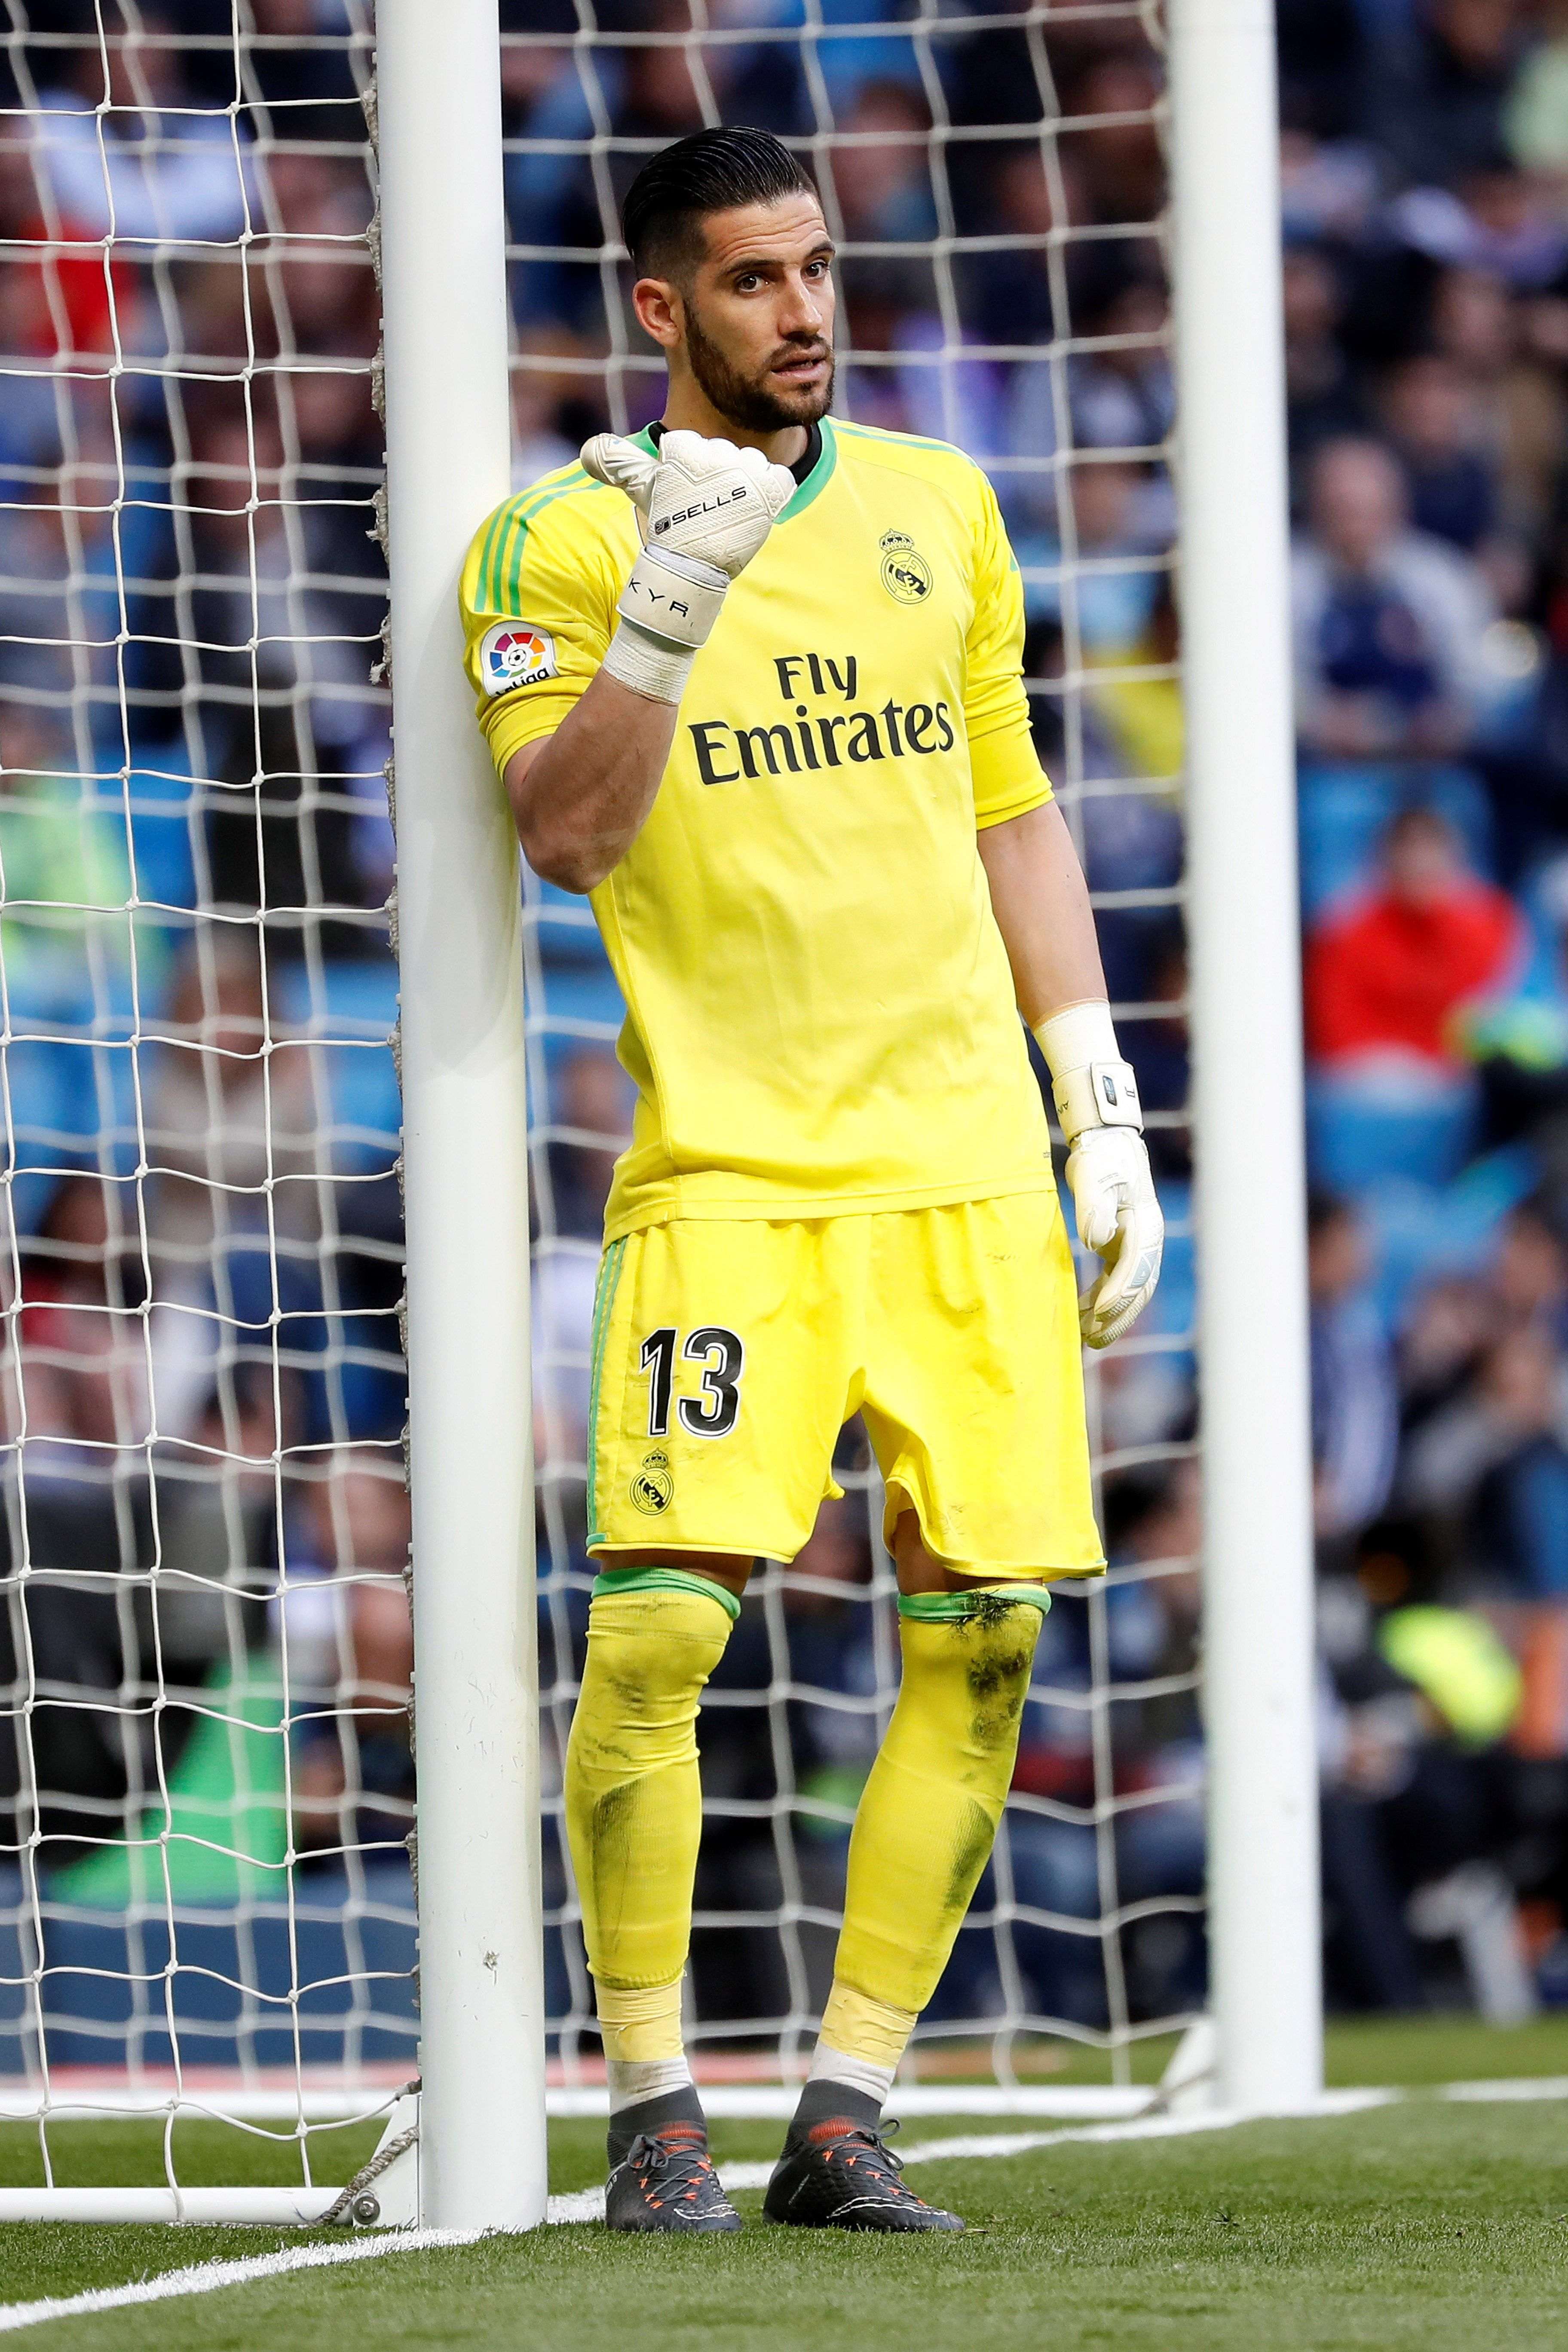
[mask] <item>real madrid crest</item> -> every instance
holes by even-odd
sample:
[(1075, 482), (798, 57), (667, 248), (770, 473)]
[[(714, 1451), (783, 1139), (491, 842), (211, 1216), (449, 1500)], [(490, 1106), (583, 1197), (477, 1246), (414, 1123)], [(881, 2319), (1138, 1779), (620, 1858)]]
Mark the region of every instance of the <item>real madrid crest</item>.
[(630, 1482), (630, 1498), (636, 1508), (647, 1515), (659, 1516), (668, 1507), (673, 1496), (673, 1481), (666, 1451), (655, 1449), (646, 1454)]
[(921, 604), (931, 593), (932, 576), (929, 564), (915, 548), (912, 539), (901, 531), (890, 530), (883, 534), (879, 543), (881, 555), (881, 578), (885, 588), (896, 600), (910, 604)]

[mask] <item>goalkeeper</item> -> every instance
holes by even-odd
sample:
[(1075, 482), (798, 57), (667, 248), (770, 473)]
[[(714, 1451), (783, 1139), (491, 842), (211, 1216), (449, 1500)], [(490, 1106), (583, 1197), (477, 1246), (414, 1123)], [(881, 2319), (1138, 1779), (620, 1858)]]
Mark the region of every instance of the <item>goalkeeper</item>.
[[(573, 465), (504, 504), (475, 537), (461, 592), (479, 718), (534, 869), (591, 901), (628, 1010), (620, 1049), (639, 1099), (609, 1201), (593, 1335), (587, 1542), (600, 1567), (566, 1768), (565, 1811), (611, 2090), (609, 2223), (624, 2230), (721, 2231), (739, 2226), (708, 2159), (703, 2116), (682, 2049), (680, 2001), (701, 1817), (695, 1719), (756, 1557), (791, 1560), (811, 1534), (842, 1423), (861, 1413), (882, 1469), (900, 1592), (902, 1686), (855, 1820), (835, 1979), (810, 2073), (764, 2203), (776, 2222), (888, 2230), (961, 2228), (909, 2190), (879, 2132), (882, 2105), (984, 1869), (1007, 1791), (1047, 1581), (1099, 1571), (1079, 1344), (1109, 1345), (1152, 1293), (1163, 1241), (1131, 1072), (1118, 1054), (1081, 869), (1033, 751), (1022, 680), (1022, 586), (988, 481), (955, 447), (832, 421), (834, 254), (814, 186), (772, 135), (726, 127), (680, 141), (647, 163), (623, 206), (637, 317), (668, 362), (664, 422), (629, 438), (599, 436)], [(1080, 1305), (1019, 1011), (1050, 1066), (1080, 1236), (1103, 1265)]]

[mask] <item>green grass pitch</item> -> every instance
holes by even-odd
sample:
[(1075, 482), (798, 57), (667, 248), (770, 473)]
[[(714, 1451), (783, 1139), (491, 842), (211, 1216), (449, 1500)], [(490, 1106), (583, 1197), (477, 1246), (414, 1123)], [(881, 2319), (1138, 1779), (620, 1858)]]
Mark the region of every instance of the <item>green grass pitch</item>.
[[(868, 2352), (1074, 2352), (1093, 2346), (1136, 2352), (1345, 2352), (1370, 2347), (1460, 2352), (1568, 2347), (1568, 2103), (1451, 2104), (1415, 2092), (1405, 2104), (1339, 2117), (1257, 2125), (1180, 2140), (1059, 2145), (1015, 2158), (924, 2163), (915, 2177), (921, 2192), (958, 2207), (973, 2223), (965, 2238), (902, 2240), (783, 2231), (761, 2224), (756, 2193), (738, 2198), (750, 2225), (741, 2238), (693, 2243), (618, 2240), (587, 2225), (288, 2276), (206, 2296), (44, 2324), (25, 2340), (68, 2352), (136, 2346), (253, 2352), (453, 2346), (508, 2352), (771, 2352), (821, 2344)], [(306, 2232), (47, 2226), (0, 2230), (0, 2333), (5, 2305), (112, 2284), (195, 2262), (269, 2252)], [(1464, 2022), (1341, 2028), (1331, 2039), (1331, 2080), (1425, 2085), (1454, 2078), (1568, 2074), (1568, 2019), (1500, 2034)], [(157, 2137), (138, 2126), (89, 2124), (61, 2129), (59, 2179), (76, 2182), (157, 2178)], [(265, 2143), (204, 2126), (182, 2136), (181, 2169), (191, 2179), (285, 2178)], [(581, 2189), (602, 2177), (599, 2127), (578, 2123), (552, 2128), (552, 2189)], [(718, 2124), (713, 2139), (720, 2160), (772, 2155), (776, 2126)], [(0, 2129), (0, 2180), (37, 2180), (37, 2136), (14, 2125)], [(911, 2124), (908, 2137), (1050, 2126), (953, 2118)], [(367, 2144), (363, 2131), (338, 2136), (344, 2175)]]

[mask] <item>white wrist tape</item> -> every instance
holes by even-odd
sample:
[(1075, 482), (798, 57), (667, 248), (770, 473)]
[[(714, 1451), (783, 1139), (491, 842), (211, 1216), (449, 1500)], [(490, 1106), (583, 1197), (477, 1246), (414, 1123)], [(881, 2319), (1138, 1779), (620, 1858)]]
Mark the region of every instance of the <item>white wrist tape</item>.
[(642, 549), (617, 604), (622, 624), (611, 642), (603, 667), (634, 690), (656, 699), (679, 704), (696, 653), (706, 640), (721, 607), (728, 580), (717, 568), (672, 550)]
[(1099, 1126), (1142, 1129), (1142, 1118), (1135, 1073), (1120, 1054), (1109, 1006), (1102, 999), (1070, 1005), (1040, 1023), (1034, 1031), (1053, 1077), (1053, 1099), (1063, 1131), (1070, 1145), (1084, 1129)]
[(623, 619), (612, 638), (601, 667), (634, 691), (654, 700), (676, 705), (681, 700), (695, 656), (692, 651), (647, 631), (637, 623)]

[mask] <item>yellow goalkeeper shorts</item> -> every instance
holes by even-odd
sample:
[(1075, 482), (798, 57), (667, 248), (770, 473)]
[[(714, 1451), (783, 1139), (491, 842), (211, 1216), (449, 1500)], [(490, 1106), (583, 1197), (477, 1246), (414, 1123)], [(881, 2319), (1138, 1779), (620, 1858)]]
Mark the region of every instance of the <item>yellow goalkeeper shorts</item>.
[(861, 1413), (888, 1486), (886, 1529), (912, 1507), (930, 1552), (962, 1571), (1030, 1579), (1093, 1574), (1105, 1564), (1092, 1507), (1074, 1265), (1055, 1194), (1034, 1192), (947, 1206), (794, 1222), (682, 1220), (635, 1232), (608, 1245), (600, 1272), (594, 1324), (588, 1476), (589, 1549), (640, 1554), (689, 1549), (791, 1560), (810, 1537), (823, 1496), (837, 1493), (830, 1465), (842, 1423)]

